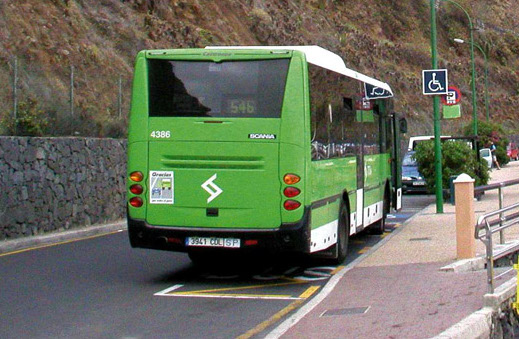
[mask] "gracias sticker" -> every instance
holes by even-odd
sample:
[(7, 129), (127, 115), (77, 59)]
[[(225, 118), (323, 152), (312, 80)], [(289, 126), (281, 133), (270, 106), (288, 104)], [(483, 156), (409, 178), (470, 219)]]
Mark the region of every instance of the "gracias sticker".
[(149, 177), (150, 179), (150, 204), (174, 204), (174, 171), (150, 171)]

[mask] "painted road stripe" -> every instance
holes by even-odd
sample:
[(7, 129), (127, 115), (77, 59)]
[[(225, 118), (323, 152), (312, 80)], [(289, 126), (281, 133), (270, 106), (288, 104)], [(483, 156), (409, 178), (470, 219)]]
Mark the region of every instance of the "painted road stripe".
[(290, 281), (282, 283), (268, 284), (248, 286), (213, 289), (173, 292), (184, 286), (179, 284), (178, 284), (161, 291), (154, 294), (156, 296), (181, 297), (195, 297), (218, 298), (250, 299), (260, 299), (283, 300), (297, 300), (302, 298), (300, 297), (295, 297), (288, 295), (262, 294), (230, 293), (222, 293), (220, 292), (236, 291), (254, 289), (302, 284), (308, 283), (306, 281), (293, 279), (289, 279)]
[(158, 292), (153, 295), (158, 296), (167, 296), (169, 292), (170, 292), (177, 289), (182, 287), (184, 285), (180, 284), (178, 284)]
[(17, 250), (0, 254), (0, 257), (17, 254), (30, 251), (35, 250), (51, 247), (67, 244), (76, 242), (86, 240), (92, 239), (104, 236), (111, 235), (125, 231), (123, 230), (118, 230), (116, 231), (94, 235), (70, 240), (58, 242), (56, 243), (37, 246), (27, 248), (19, 250)]
[(256, 326), (256, 327), (237, 337), (237, 339), (247, 339), (252, 337), (260, 333), (270, 326), (272, 325), (284, 317), (284, 316), (298, 307), (307, 299), (313, 295), (320, 287), (318, 286), (310, 286), (306, 291), (301, 294), (301, 296), (306, 296), (306, 298), (297, 300), (293, 302), (286, 307), (275, 314), (270, 318)]
[(170, 293), (163, 296), (176, 297), (186, 297), (197, 298), (234, 299), (243, 299), (266, 300), (298, 300), (302, 298), (297, 297), (293, 297), (289, 295), (272, 295), (250, 294), (222, 294), (224, 293), (219, 294), (205, 293), (200, 294), (194, 293), (190, 294), (186, 292), (184, 293)]
[(343, 265), (336, 267), (331, 273), (331, 275), (333, 275), (337, 273), (342, 270), (345, 266), (341, 266)]
[(360, 254), (363, 254), (369, 251), (372, 247), (368, 246), (365, 247), (357, 252)]

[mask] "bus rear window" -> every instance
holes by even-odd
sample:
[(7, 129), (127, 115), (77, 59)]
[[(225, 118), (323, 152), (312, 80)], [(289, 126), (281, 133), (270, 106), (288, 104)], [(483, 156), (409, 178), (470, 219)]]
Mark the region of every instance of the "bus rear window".
[(150, 59), (148, 64), (149, 74), (149, 115), (157, 117), (215, 117), (276, 118), (280, 117), (289, 62), (289, 59), (282, 59), (251, 61), (234, 61), (217, 63), (204, 61), (177, 61)]

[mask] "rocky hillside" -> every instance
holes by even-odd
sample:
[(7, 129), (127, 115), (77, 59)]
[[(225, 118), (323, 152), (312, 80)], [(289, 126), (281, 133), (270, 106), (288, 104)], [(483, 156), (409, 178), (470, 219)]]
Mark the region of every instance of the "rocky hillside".
[[(421, 70), (430, 68), (429, 0), (374, 0), (370, 2), (355, 0), (106, 0), (1, 0), (0, 5), (0, 80), (4, 85), (0, 93), (0, 134), (12, 133), (13, 79), (16, 58), (18, 116), (26, 122), (18, 132), (49, 135), (74, 134), (98, 136), (124, 136), (129, 102), (134, 56), (141, 49), (159, 48), (203, 47), (207, 45), (275, 45), (316, 44), (342, 55), (349, 67), (388, 82), (395, 91), (395, 110), (406, 114), (414, 134), (432, 132), (432, 101), (421, 94)], [(487, 52), (489, 59), (490, 114), (492, 119), (514, 129), (519, 127), (517, 116), (519, 101), (519, 6), (518, 0), (457, 0), (469, 12), (475, 23), (475, 41)], [(468, 40), (468, 24), (465, 14), (451, 3), (441, 1), (438, 12), (439, 67), (449, 68), (449, 82), (461, 88), (464, 97), (462, 121), (443, 121), (443, 131), (453, 133), (472, 119), (469, 45), (454, 43), (453, 38)], [(478, 110), (480, 119), (484, 119), (484, 60), (481, 53), (476, 49)], [(74, 84), (72, 109), (70, 103), (70, 81)]]

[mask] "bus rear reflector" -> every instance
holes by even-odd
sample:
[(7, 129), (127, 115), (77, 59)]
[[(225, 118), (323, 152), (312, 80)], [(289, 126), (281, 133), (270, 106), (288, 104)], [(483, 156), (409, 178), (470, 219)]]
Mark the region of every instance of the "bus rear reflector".
[(258, 245), (258, 240), (245, 240), (244, 244), (245, 246), (249, 246)]
[(142, 186), (138, 184), (133, 184), (135, 185), (130, 186), (130, 192), (136, 195), (138, 195), (142, 193), (143, 192), (143, 188)]
[(294, 174), (286, 174), (283, 179), (284, 183), (288, 185), (292, 185), (296, 184), (300, 181), (300, 177)]
[(301, 203), (297, 201), (292, 200), (288, 200), (284, 202), (284, 208), (289, 211), (294, 210), (300, 207), (301, 205)]
[(143, 176), (142, 172), (136, 171), (134, 172), (132, 172), (129, 177), (130, 177), (131, 180), (135, 182), (141, 182), (143, 180)]
[(301, 191), (297, 188), (293, 187), (286, 187), (283, 192), (286, 197), (291, 198), (295, 197), (300, 194)]
[(129, 200), (130, 205), (137, 208), (142, 206), (143, 204), (143, 200), (139, 197), (134, 197)]

